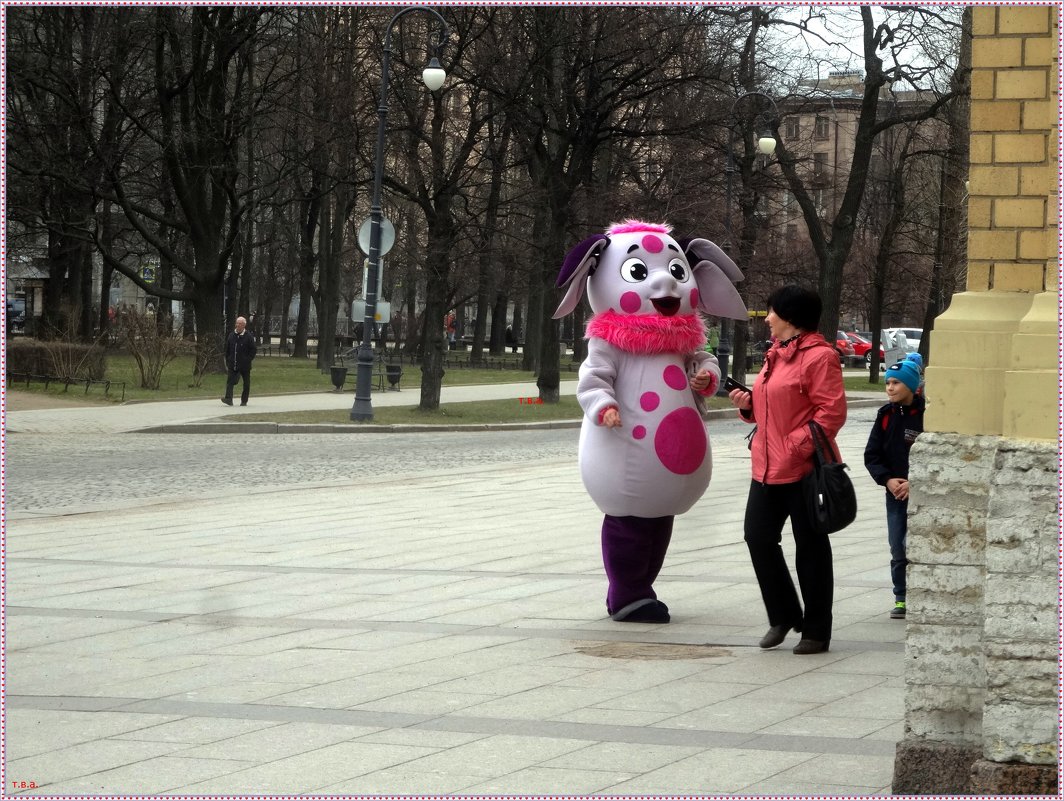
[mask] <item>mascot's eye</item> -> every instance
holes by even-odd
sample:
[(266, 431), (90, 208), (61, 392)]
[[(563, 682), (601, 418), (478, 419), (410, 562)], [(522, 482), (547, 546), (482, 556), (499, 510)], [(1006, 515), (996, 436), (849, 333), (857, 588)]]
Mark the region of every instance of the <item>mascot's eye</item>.
[(634, 258), (626, 261), (620, 266), (620, 274), (623, 279), (630, 283), (638, 283), (646, 280), (649, 273), (648, 269), (644, 263), (639, 259)]
[(671, 275), (678, 281), (685, 281), (688, 276), (688, 268), (683, 262), (678, 259), (673, 259), (670, 264), (669, 267)]

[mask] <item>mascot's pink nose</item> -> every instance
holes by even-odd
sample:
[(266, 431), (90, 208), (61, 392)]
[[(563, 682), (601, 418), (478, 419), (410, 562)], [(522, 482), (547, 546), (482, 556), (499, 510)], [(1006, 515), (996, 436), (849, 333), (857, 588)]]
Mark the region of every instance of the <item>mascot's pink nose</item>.
[(652, 276), (649, 284), (652, 291), (653, 295), (658, 296), (671, 293), (675, 293), (677, 289), (677, 281), (673, 278), (671, 274), (665, 271), (656, 271)]

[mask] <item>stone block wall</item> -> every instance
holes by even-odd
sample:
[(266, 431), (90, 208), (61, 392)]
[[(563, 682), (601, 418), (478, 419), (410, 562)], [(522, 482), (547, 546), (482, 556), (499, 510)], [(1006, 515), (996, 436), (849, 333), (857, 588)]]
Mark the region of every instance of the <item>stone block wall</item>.
[(924, 432), (911, 452), (908, 567), (905, 738), (898, 746), (893, 783), (894, 793), (1041, 793), (1056, 787), (1058, 699), (1058, 455), (1054, 443)]
[(1002, 440), (996, 454), (987, 525), (984, 653), (986, 661), (986, 696), (983, 714), (983, 750), (985, 758), (996, 763), (1014, 761), (1030, 764), (1055, 766), (1057, 753), (1059, 620), (1057, 453), (1053, 445)]

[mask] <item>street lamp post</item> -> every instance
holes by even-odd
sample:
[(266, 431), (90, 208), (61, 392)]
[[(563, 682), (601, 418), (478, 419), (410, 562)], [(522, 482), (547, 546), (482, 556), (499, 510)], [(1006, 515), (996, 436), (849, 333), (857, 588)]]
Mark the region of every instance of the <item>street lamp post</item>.
[(388, 94), (392, 29), (401, 17), (412, 12), (424, 12), (433, 15), (439, 21), (440, 29), (433, 56), (421, 75), (429, 91), (436, 91), (443, 85), (446, 75), (437, 58), (450, 31), (443, 17), (433, 9), (422, 6), (404, 8), (394, 15), (387, 26), (383, 48), (382, 73), (378, 114), (378, 127), (375, 154), (374, 178), (371, 203), (367, 285), (364, 289), (365, 305), (362, 340), (358, 353), (355, 400), (350, 415), (352, 421), (368, 421), (373, 419), (371, 397), (373, 365), (373, 332), (375, 325), (383, 217), (381, 203)]
[[(731, 257), (732, 243), (732, 219), (733, 178), (736, 168), (734, 153), (736, 131), (732, 121), (737, 121), (736, 110), (740, 103), (750, 98), (758, 98), (768, 103), (773, 111), (774, 119), (778, 119), (778, 109), (772, 98), (762, 92), (748, 92), (737, 97), (729, 110), (729, 134), (726, 167), (726, 216), (725, 220), (726, 236), (724, 249)], [(731, 349), (731, 328), (734, 322), (721, 318), (721, 332), (717, 355), (722, 378), (729, 376)], [(771, 156), (775, 149), (776, 142), (766, 124), (758, 140), (758, 150), (762, 155)], [(727, 395), (722, 381), (718, 395)]]

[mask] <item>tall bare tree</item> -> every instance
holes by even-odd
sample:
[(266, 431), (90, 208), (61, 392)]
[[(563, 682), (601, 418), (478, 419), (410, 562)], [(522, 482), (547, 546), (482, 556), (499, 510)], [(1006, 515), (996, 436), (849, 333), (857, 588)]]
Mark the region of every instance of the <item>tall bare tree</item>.
[[(920, 66), (907, 55), (907, 48), (917, 48), (926, 28), (956, 27), (956, 20), (936, 8), (907, 7), (886, 12), (877, 20), (870, 5), (859, 8), (861, 52), (864, 76), (852, 158), (846, 168), (846, 185), (833, 218), (823, 222), (809, 191), (807, 172), (800, 169), (800, 157), (791, 150), (780, 132), (780, 120), (774, 120), (773, 128), (779, 165), (803, 215), (819, 265), (819, 290), (824, 306), (820, 331), (831, 342), (838, 327), (843, 271), (853, 243), (857, 220), (865, 190), (876, 137), (891, 127), (936, 117), (955, 96), (953, 91), (935, 92), (936, 98), (914, 113), (882, 114), (884, 94), (896, 85), (924, 89), (923, 80), (942, 70), (941, 62)], [(795, 23), (776, 20), (789, 26)]]
[[(524, 367), (536, 370), (541, 400), (557, 403), (559, 395), (559, 330), (552, 316), (557, 298), (554, 283), (566, 248), (573, 205), (579, 189), (593, 183), (596, 163), (611, 140), (643, 137), (650, 131), (659, 137), (690, 131), (703, 122), (693, 114), (669, 130), (659, 120), (647, 123), (661, 105), (683, 96), (693, 106), (704, 98), (703, 86), (717, 74), (713, 50), (707, 46), (705, 10), (698, 9), (614, 9), (579, 7), (567, 9), (524, 9), (515, 15), (505, 46), (497, 47), (502, 68), (483, 76), (506, 103), (518, 121), (514, 129), (532, 184), (531, 250), (535, 257), (531, 275)], [(611, 220), (594, 220), (603, 229)], [(642, 31), (636, 40), (630, 35), (633, 29)]]
[[(96, 140), (90, 143), (104, 163), (107, 191), (103, 195), (124, 213), (128, 224), (183, 276), (182, 287), (166, 290), (146, 282), (138, 271), (121, 262), (98, 237), (95, 243), (107, 264), (147, 291), (170, 299), (189, 300), (195, 314), (197, 334), (197, 372), (218, 367), (224, 330), (223, 289), (246, 206), (241, 197), (242, 164), (240, 149), (249, 106), (255, 102), (248, 94), (247, 65), (256, 29), (271, 14), (268, 10), (218, 7), (184, 9), (162, 8), (152, 12), (154, 104), (130, 121), (148, 136), (137, 160), (115, 160)], [(162, 165), (156, 178), (167, 182), (174, 195), (173, 215), (169, 215), (143, 190), (153, 163)], [(189, 244), (189, 253), (174, 248), (162, 231), (176, 230)], [(114, 102), (125, 103), (125, 96), (119, 95)]]
[(34, 240), (46, 242), (49, 279), (46, 284), (40, 334), (92, 339), (94, 323), (92, 297), (92, 239), (99, 196), (105, 179), (101, 148), (115, 154), (120, 112), (110, 95), (108, 81), (118, 81), (133, 65), (137, 27), (134, 19), (123, 18), (114, 10), (92, 8), (23, 8), (8, 10), (8, 162), (11, 178), (9, 201), (9, 234), (32, 253)]

